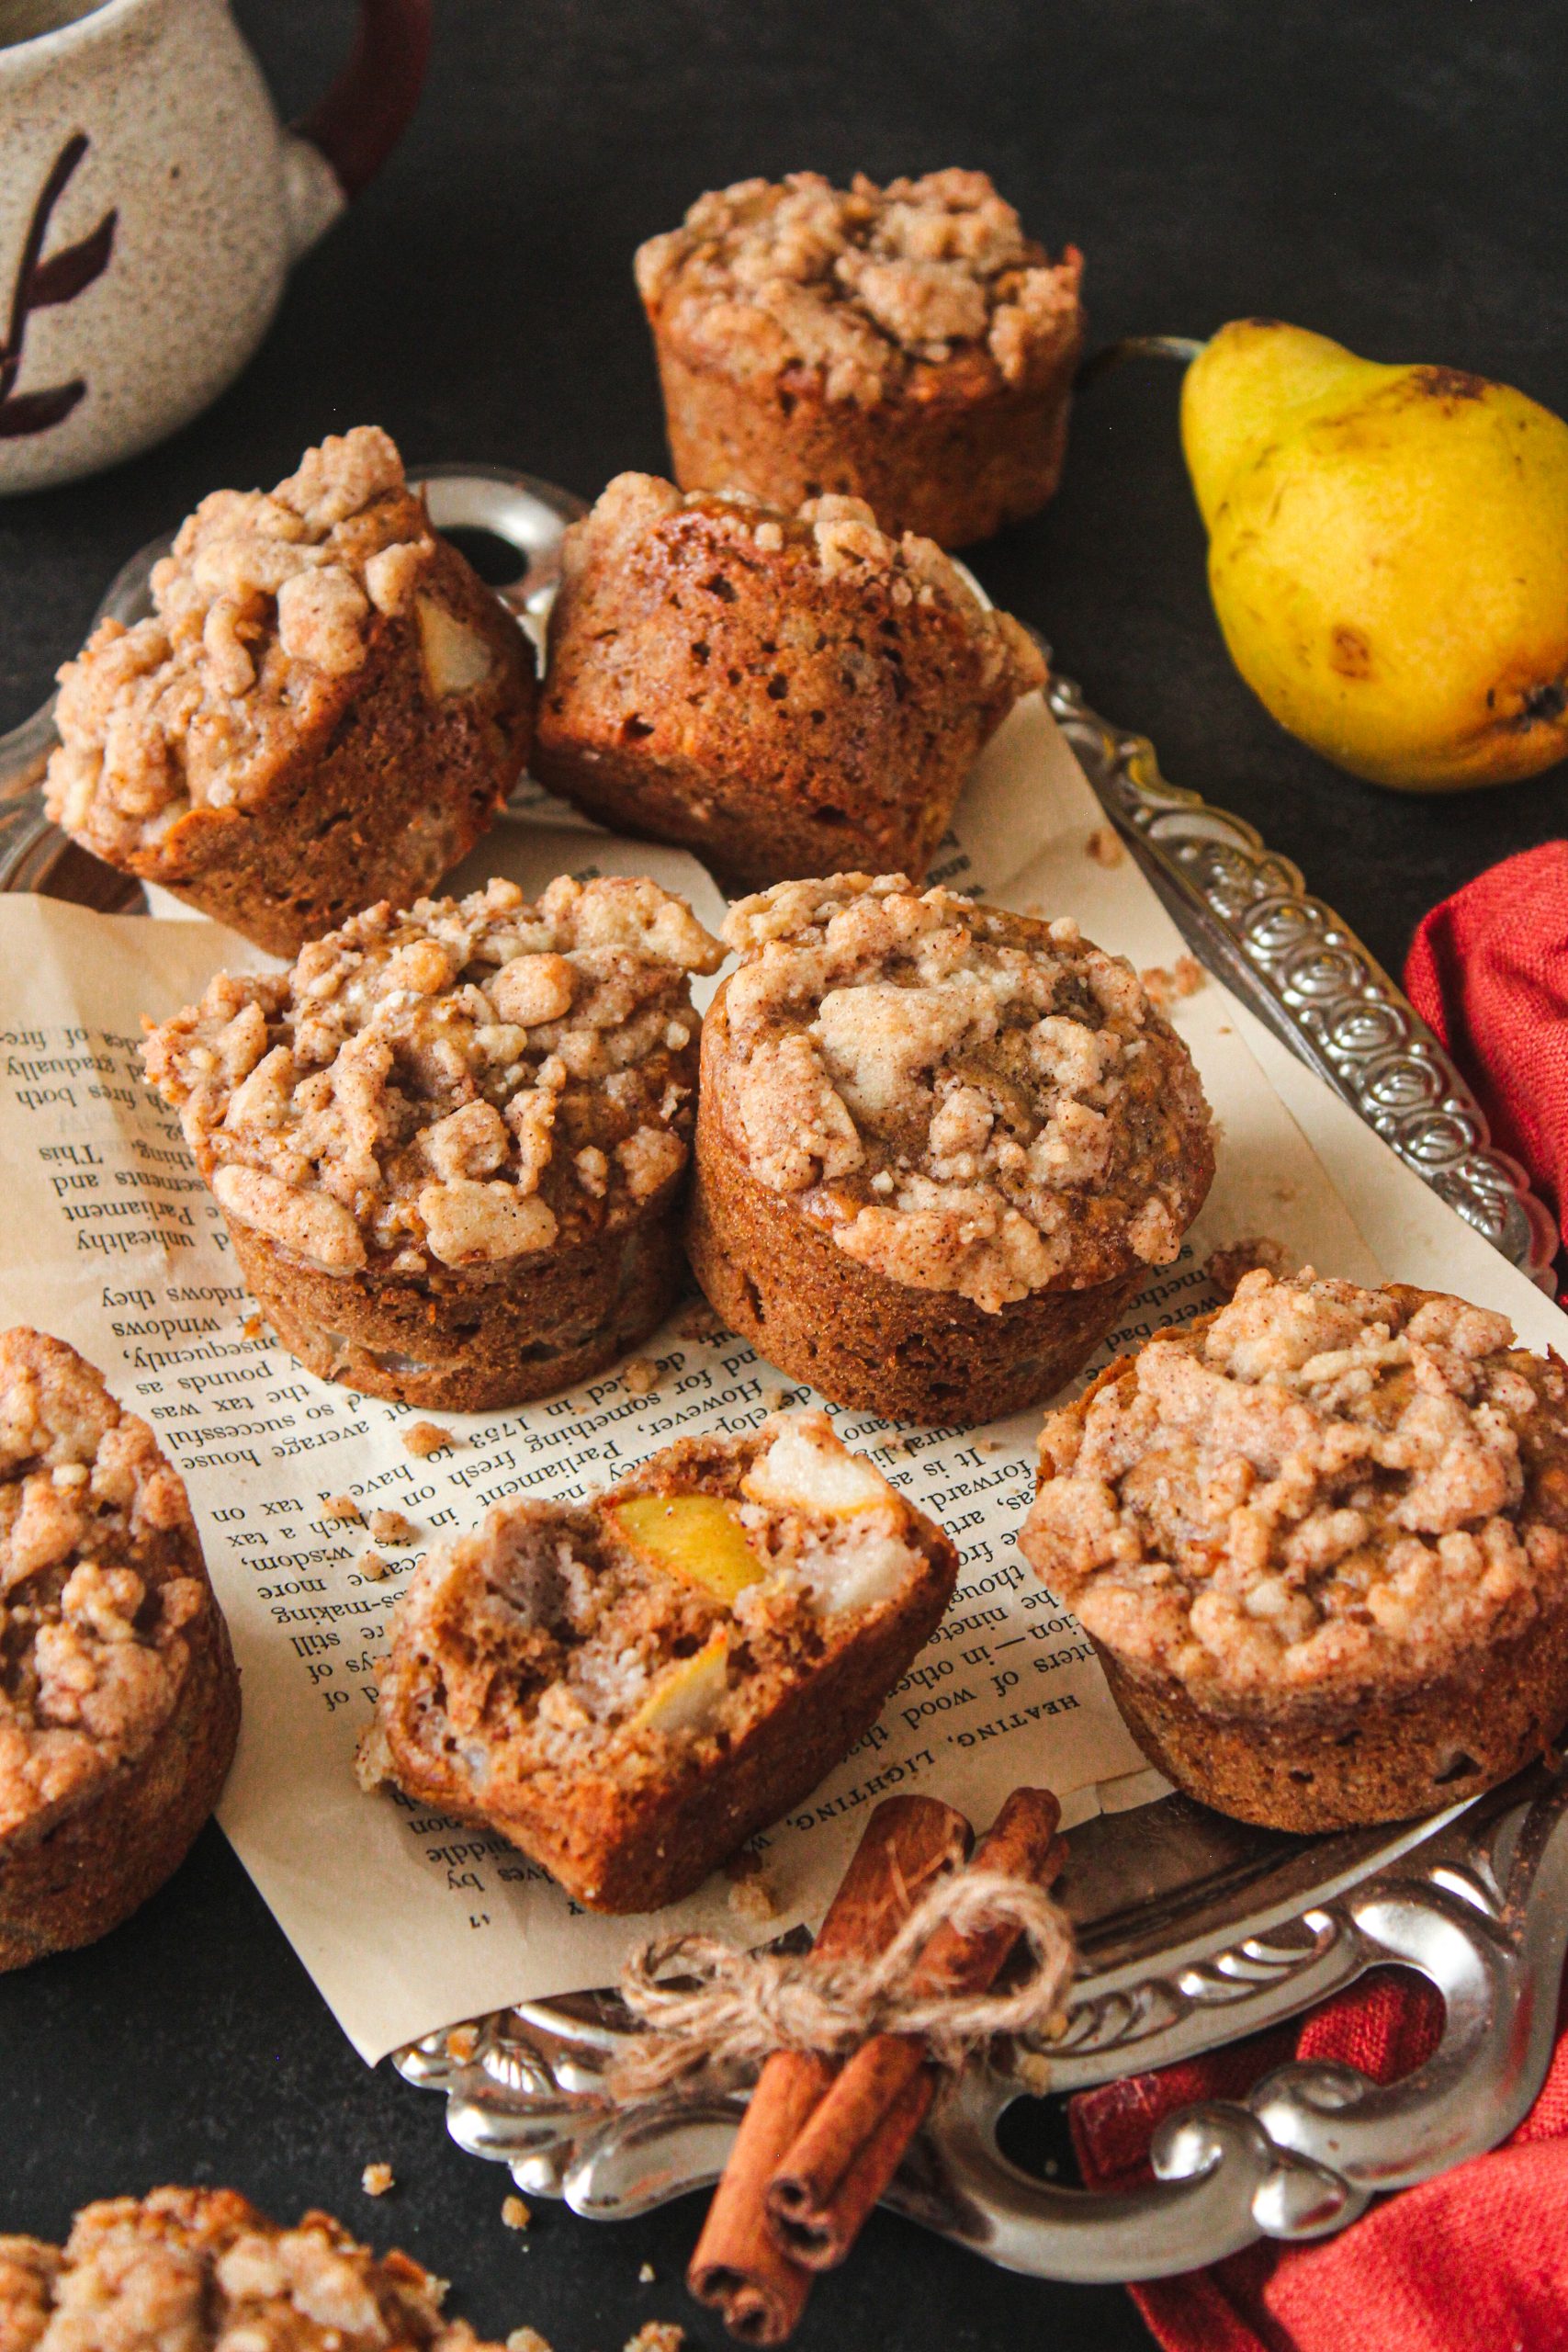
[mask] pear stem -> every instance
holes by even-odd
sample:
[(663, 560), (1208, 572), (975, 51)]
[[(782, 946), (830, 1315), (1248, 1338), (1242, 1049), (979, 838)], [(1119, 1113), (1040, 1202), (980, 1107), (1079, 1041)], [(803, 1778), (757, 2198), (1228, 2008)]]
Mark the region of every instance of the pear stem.
[(1206, 346), (1203, 340), (1176, 335), (1150, 334), (1124, 337), (1096, 351), (1081, 365), (1075, 388), (1080, 391), (1100, 377), (1133, 358), (1151, 357), (1174, 359), (1185, 366), (1192, 362)]

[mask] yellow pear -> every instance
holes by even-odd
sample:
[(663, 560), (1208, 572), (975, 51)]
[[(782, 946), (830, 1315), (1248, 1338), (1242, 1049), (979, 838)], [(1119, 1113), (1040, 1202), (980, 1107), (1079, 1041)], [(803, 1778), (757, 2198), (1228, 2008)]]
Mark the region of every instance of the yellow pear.
[(1504, 782), (1532, 775), (1568, 753), (1568, 424), (1515, 390), (1452, 368), (1367, 362), (1329, 339), (1276, 322), (1251, 319), (1225, 325), (1192, 360), (1184, 381), (1181, 423), (1184, 451), (1209, 538), (1213, 601), (1230, 652), (1244, 678), (1281, 724), (1340, 767), (1381, 784), (1424, 792)]

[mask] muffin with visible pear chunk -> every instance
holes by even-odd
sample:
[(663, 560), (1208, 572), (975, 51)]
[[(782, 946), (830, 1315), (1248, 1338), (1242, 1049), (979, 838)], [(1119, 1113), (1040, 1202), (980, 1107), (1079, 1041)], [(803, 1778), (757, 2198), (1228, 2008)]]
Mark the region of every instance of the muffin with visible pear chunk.
[(946, 1533), (901, 1498), (870, 1462), (845, 1450), (820, 1412), (777, 1416), (746, 1436), (684, 1439), (652, 1457), (615, 1487), (580, 1506), (530, 1499), (495, 1504), (474, 1532), (444, 1540), (423, 1560), (394, 1612), (375, 1725), (361, 1747), (361, 1780), (368, 1788), (388, 1778), (418, 1801), (496, 1829), (548, 1870), (576, 1900), (595, 1910), (635, 1913), (679, 1901), (752, 1835), (795, 1805), (873, 1725), (890, 1691), (933, 1632), (954, 1589), (958, 1557)]
[(105, 862), (169, 889), (265, 948), (286, 956), (383, 896), (404, 901), (434, 885), (487, 831), (528, 758), (536, 691), (532, 650), (519, 628), (457, 548), (437, 534), (387, 434), (364, 425), (307, 451), (297, 472), (270, 492), (220, 491), (203, 500), (152, 573), (152, 614), (130, 627), (107, 617), (62, 675), (56, 718), (62, 741), (49, 765), (45, 794), (51, 817)]
[(532, 905), (514, 883), (499, 879), (464, 899), (421, 900), (404, 913), (382, 904), (307, 947), (287, 974), (215, 978), (201, 1001), (151, 1032), (144, 1053), (149, 1076), (180, 1114), (186, 1141), (224, 1216), (242, 1274), (279, 1339), (318, 1376), (418, 1407), (472, 1411), (519, 1404), (587, 1378), (653, 1331), (671, 1305), (682, 1268), (677, 1223), (694, 1118), (698, 1027), (688, 976), (715, 971), (722, 953), (683, 901), (645, 879), (560, 877)]

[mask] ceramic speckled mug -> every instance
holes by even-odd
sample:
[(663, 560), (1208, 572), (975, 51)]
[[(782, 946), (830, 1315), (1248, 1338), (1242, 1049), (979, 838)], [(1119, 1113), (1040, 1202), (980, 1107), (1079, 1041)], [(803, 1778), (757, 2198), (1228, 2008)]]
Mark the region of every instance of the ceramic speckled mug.
[(362, 0), (358, 40), (340, 81), (296, 130), (281, 129), (256, 63), (220, 0), (0, 0), (0, 494), (87, 474), (152, 444), (199, 413), (239, 371), (266, 331), (292, 262), (323, 232), (389, 153), (414, 107), (428, 53), (431, 0)]

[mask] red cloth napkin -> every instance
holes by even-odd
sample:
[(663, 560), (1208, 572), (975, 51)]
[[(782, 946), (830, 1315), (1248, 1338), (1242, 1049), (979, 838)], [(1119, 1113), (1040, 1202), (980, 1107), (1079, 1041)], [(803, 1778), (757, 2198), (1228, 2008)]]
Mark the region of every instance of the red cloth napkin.
[(1453, 1056), (1479, 1098), (1499, 1147), (1520, 1159), (1555, 1211), (1568, 1240), (1568, 842), (1551, 842), (1501, 862), (1430, 911), (1416, 929), (1404, 972), (1406, 991), (1417, 1011)]
[[(1359, 2222), (1328, 2241), (1292, 2248), (1263, 2242), (1211, 2267), (1130, 2290), (1166, 2352), (1568, 2352), (1568, 1984), (1564, 1987), (1554, 2064), (1532, 2111), (1504, 2146), (1376, 2206)], [(1562, 1219), (1568, 1216), (1568, 842), (1551, 842), (1499, 864), (1431, 911), (1417, 929), (1404, 975), (1410, 999), (1471, 1080), (1500, 1147), (1519, 1158)], [(1235, 2097), (1291, 2056), (1347, 2062), (1383, 2084), (1416, 2069), (1437, 2043), (1441, 2005), (1426, 1981), (1392, 1969), (1377, 1972), (1303, 2021), (1188, 2064), (1083, 2093), (1070, 2103), (1072, 2131), (1085, 2180), (1093, 2188), (1122, 2188), (1149, 2179), (1148, 2141), (1162, 2118), (1199, 2099)]]

